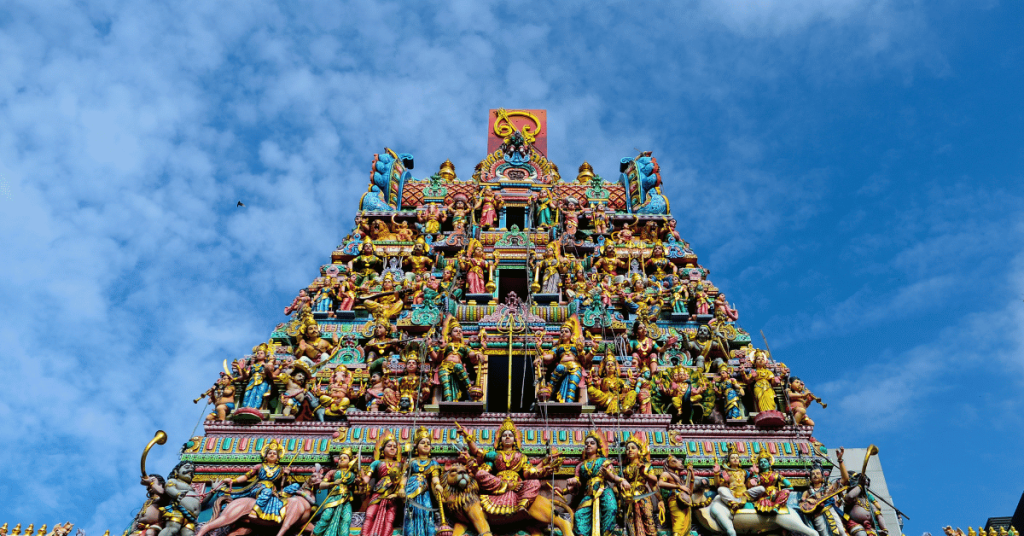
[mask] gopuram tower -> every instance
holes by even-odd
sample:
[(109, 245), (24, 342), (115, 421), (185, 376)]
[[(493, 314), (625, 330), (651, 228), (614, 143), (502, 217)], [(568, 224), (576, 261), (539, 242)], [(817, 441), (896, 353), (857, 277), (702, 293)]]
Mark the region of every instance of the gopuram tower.
[[(245, 356), (230, 362), (205, 397), (212, 408), (201, 436), (191, 438), (181, 449), (181, 462), (168, 474), (146, 476), (146, 500), (124, 536), (259, 534), (333, 536), (571, 534), (581, 535), (738, 534), (873, 535), (886, 531), (858, 460), (835, 466), (812, 435), (811, 404), (821, 403), (768, 349), (758, 349), (737, 322), (739, 312), (711, 280), (673, 218), (656, 158), (648, 151), (620, 159), (617, 179), (600, 178), (586, 161), (564, 178), (548, 154), (545, 110), (491, 110), (487, 153), (470, 174), (445, 161), (428, 177), (414, 178), (414, 156), (387, 148), (373, 157), (366, 192), (360, 196), (355, 224), (309, 284), (283, 311), (289, 317)], [(158, 434), (144, 452), (167, 438)]]

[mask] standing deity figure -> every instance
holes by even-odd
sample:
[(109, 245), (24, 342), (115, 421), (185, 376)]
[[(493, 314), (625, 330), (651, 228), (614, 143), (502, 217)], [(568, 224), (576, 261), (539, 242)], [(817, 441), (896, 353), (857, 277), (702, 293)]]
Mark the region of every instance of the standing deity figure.
[(623, 480), (615, 474), (614, 466), (608, 456), (608, 452), (604, 437), (597, 431), (591, 431), (586, 436), (580, 462), (576, 467), (574, 476), (566, 482), (565, 492), (583, 492), (574, 515), (574, 533), (580, 535), (597, 535), (602, 536), (610, 534), (614, 528), (618, 506), (613, 485)]
[(354, 307), (357, 291), (355, 286), (353, 280), (346, 275), (342, 275), (338, 277), (337, 295), (338, 301), (337, 311), (351, 311)]
[(595, 233), (601, 235), (607, 234), (610, 230), (607, 207), (606, 203), (602, 201), (598, 201), (592, 205), (591, 212), (591, 223), (593, 226)]
[(642, 370), (639, 374), (635, 376), (631, 372), (629, 373), (631, 390), (636, 394), (637, 403), (636, 412), (642, 414), (653, 414), (652, 375), (650, 370)]
[(359, 255), (349, 261), (348, 265), (349, 273), (354, 274), (355, 284), (362, 285), (377, 278), (378, 275), (383, 265), (383, 260), (376, 255), (374, 244), (368, 236), (363, 241)]
[(284, 315), (291, 315), (292, 313), (299, 312), (309, 305), (311, 301), (306, 288), (304, 288), (299, 290), (298, 294), (291, 304), (284, 309)]
[(460, 260), (460, 265), (465, 268), (466, 274), (467, 290), (469, 294), (482, 294), (487, 293), (486, 287), (487, 279), (490, 272), (490, 264), (487, 260), (482, 246), (477, 240), (473, 239), (467, 248), (466, 253)]
[(685, 282), (679, 278), (671, 278), (670, 291), (673, 313), (689, 313), (688, 304), (690, 300), (689, 289)]
[(700, 325), (697, 330), (696, 338), (692, 339), (686, 338), (683, 343), (683, 347), (688, 351), (698, 369), (708, 372), (713, 368), (717, 369), (726, 363), (729, 356), (726, 344), (713, 335), (710, 327), (706, 325)]
[(400, 314), (404, 307), (404, 303), (400, 295), (405, 289), (400, 285), (396, 285), (392, 272), (387, 272), (382, 279), (380, 292), (364, 297), (363, 304), (367, 311), (372, 314), (376, 322), (381, 323), (389, 323), (396, 318)]
[[(283, 511), (285, 504), (282, 494), (286, 497), (300, 490), (300, 485), (296, 483), (284, 485), (290, 475), (290, 469), (280, 466), (280, 460), (285, 448), (275, 439), (265, 446), (262, 452), (262, 463), (252, 468), (241, 476), (226, 481), (230, 485), (252, 482), (250, 486), (238, 492), (228, 491), (232, 499), (245, 498), (255, 498), (255, 504), (252, 508), (252, 513), (260, 519), (280, 524), (283, 518)], [(218, 489), (226, 482), (220, 481), (215, 483), (213, 489)]]
[(419, 237), (416, 241), (411, 254), (405, 258), (403, 264), (408, 267), (409, 271), (415, 274), (424, 274), (428, 273), (432, 270), (435, 260), (427, 255), (427, 247), (423, 238)]
[(590, 381), (587, 390), (589, 397), (589, 401), (606, 414), (631, 414), (637, 401), (637, 394), (626, 381), (620, 377), (621, 373), (620, 367), (612, 349), (609, 347), (600, 363), (596, 381)]
[(653, 249), (652, 256), (644, 262), (646, 276), (660, 282), (670, 275), (677, 274), (677, 267), (670, 259), (666, 257), (664, 247), (660, 241), (656, 241)]
[[(239, 371), (247, 381), (243, 396), (242, 407), (266, 410), (275, 373), (273, 363), (269, 361), (270, 345), (263, 343), (252, 348), (252, 357), (248, 364)], [(235, 366), (238, 366), (236, 361)]]
[(431, 456), (432, 445), (429, 431), (422, 426), (414, 433), (411, 458), (407, 462), (408, 468), (403, 477), (402, 487), (405, 495), (406, 505), (403, 529), (403, 536), (434, 536), (436, 532), (436, 524), (434, 516), (435, 505), (441, 507), (442, 493), (440, 478), (441, 467)]
[(480, 196), (473, 208), (481, 210), (480, 225), (486, 230), (494, 227), (497, 219), (497, 210), (501, 208), (504, 203), (500, 196), (497, 196), (491, 188), (486, 186), (481, 186)]
[(358, 472), (354, 467), (358, 461), (355, 457), (351, 448), (345, 448), (332, 456), (336, 468), (329, 472), (318, 487), (330, 490), (319, 508), (321, 515), (313, 529), (313, 536), (349, 536), (352, 517), (352, 505)]
[[(457, 431), (465, 440), (469, 454), (478, 466), (474, 474), (481, 491), (480, 501), (483, 511), (492, 516), (509, 516), (524, 508), (530, 510), (539, 494), (543, 479), (549, 478), (557, 467), (561, 466), (561, 458), (555, 452), (534, 465), (521, 450), (521, 434), (511, 419), (507, 418), (494, 435), (493, 449), (485, 451), (478, 446), (474, 435), (457, 425)], [(535, 514), (531, 512), (531, 517), (538, 518)]]
[[(665, 460), (664, 469), (660, 476), (658, 486), (660, 490), (663, 502), (667, 505), (673, 535), (679, 534), (688, 535), (692, 524), (692, 508), (694, 507), (693, 492), (695, 485), (695, 476), (692, 463), (686, 463), (686, 455), (684, 450), (682, 460), (671, 455)], [(685, 479), (683, 476), (684, 464), (686, 473)]]
[(755, 407), (758, 412), (769, 411), (775, 411), (778, 409), (774, 387), (780, 380), (768, 366), (768, 354), (763, 350), (756, 350), (754, 356), (753, 361), (754, 369), (744, 373), (744, 377), (747, 382), (753, 382)]
[(710, 314), (710, 308), (713, 302), (704, 287), (703, 283), (697, 283), (693, 293), (693, 298), (695, 301), (695, 305), (694, 310), (697, 315), (706, 315)]
[(563, 199), (560, 204), (560, 209), (564, 233), (570, 236), (574, 236), (579, 226), (579, 202), (575, 197), (569, 196)]
[(656, 374), (660, 355), (664, 350), (664, 345), (660, 345), (648, 335), (648, 329), (646, 324), (638, 321), (633, 324), (633, 338), (630, 342), (631, 355), (633, 359), (633, 366), (641, 370), (649, 370), (652, 374)]
[(467, 395), (475, 399), (475, 391), (472, 387), (465, 363), (479, 363), (483, 357), (480, 353), (472, 350), (468, 344), (463, 341), (463, 334), (461, 326), (453, 316), (446, 316), (442, 332), (444, 336), (440, 351), (432, 350), (430, 355), (434, 361), (439, 363), (437, 371), (437, 379), (441, 385), (443, 401), (450, 402), (463, 400)]
[(811, 521), (813, 526), (820, 536), (847, 536), (842, 516), (842, 495), (849, 485), (849, 475), (845, 467), (843, 460), (844, 449), (840, 447), (836, 452), (836, 458), (841, 470), (841, 478), (830, 482), (827, 478), (820, 461), (816, 459), (812, 462), (812, 468), (809, 475), (810, 485), (802, 494), (800, 500), (800, 508), (805, 517)]
[[(153, 475), (144, 478), (143, 482), (147, 484), (151, 496), (162, 498), (157, 502), (166, 504), (159, 509), (163, 527), (158, 536), (192, 536), (195, 532), (197, 518), (200, 512), (202, 497), (192, 486), (194, 467), (191, 462), (181, 461), (171, 472), (165, 481)], [(27, 532), (25, 536), (31, 536), (31, 532)]]
[(559, 339), (553, 348), (553, 352), (546, 357), (551, 361), (544, 364), (549, 365), (557, 359), (558, 363), (552, 374), (551, 381), (555, 401), (562, 403), (574, 403), (578, 402), (584, 367), (581, 361), (586, 362), (589, 369), (589, 362), (593, 359), (592, 341), (584, 342), (577, 315), (573, 315), (561, 326)]
[(400, 342), (390, 336), (394, 327), (389, 323), (383, 323), (379, 322), (374, 325), (372, 338), (364, 344), (364, 351), (366, 355), (366, 363), (370, 372), (377, 371), (382, 371), (385, 364), (390, 358), (392, 354), (398, 353)]
[(662, 231), (664, 234), (664, 239), (667, 240), (671, 237), (673, 239), (677, 242), (683, 243), (685, 249), (689, 249), (689, 244), (682, 239), (676, 228), (678, 222), (673, 218), (669, 218), (666, 222), (666, 226)]
[[(842, 496), (842, 508), (846, 522), (846, 531), (851, 536), (887, 536), (888, 532), (878, 501), (869, 490), (870, 484), (870, 478), (864, 473), (852, 472), (848, 474), (849, 487)], [(841, 464), (841, 469), (845, 468)]]
[(554, 222), (552, 207), (552, 199), (548, 188), (543, 188), (533, 196), (534, 208), (534, 226), (542, 229), (546, 229), (552, 226)]
[(234, 410), (235, 404), (235, 389), (233, 385), (233, 378), (225, 372), (221, 372), (217, 381), (208, 394), (209, 402), (215, 407), (214, 412), (208, 415), (206, 420), (211, 421), (225, 421), (228, 415)]
[(717, 399), (721, 401), (722, 409), (722, 415), (727, 419), (739, 419), (743, 418), (743, 405), (741, 397), (744, 395), (744, 391), (739, 381), (732, 377), (732, 370), (727, 366), (721, 366), (718, 371), (718, 375), (713, 385), (715, 393)]
[(626, 262), (616, 256), (614, 243), (606, 242), (602, 249), (601, 257), (594, 261), (594, 266), (601, 274), (614, 277), (618, 275), (620, 269), (626, 266)]
[(647, 441), (638, 434), (633, 434), (626, 441), (625, 449), (626, 463), (622, 470), (623, 485), (620, 485), (620, 504), (623, 504), (625, 521), (629, 527), (626, 532), (638, 536), (656, 536), (658, 528), (657, 511), (660, 507), (656, 503), (658, 496), (655, 492), (658, 485), (658, 478), (651, 468), (649, 448)]
[(289, 367), (286, 372), (279, 374), (279, 378), (283, 378), (286, 385), (281, 397), (282, 414), (286, 416), (293, 415), (296, 422), (302, 422), (314, 420), (324, 421), (325, 408), (321, 406), (319, 395), (309, 388), (313, 375), (308, 366), (302, 361), (295, 360)]
[(463, 234), (469, 222), (469, 213), (470, 211), (468, 199), (464, 194), (459, 193), (455, 195), (450, 203), (446, 206), (446, 210), (452, 214), (453, 229), (453, 233), (458, 234)]
[(369, 485), (372, 477), (374, 482), (361, 534), (365, 536), (392, 536), (395, 518), (401, 502), (403, 465), (400, 458), (398, 441), (391, 431), (381, 433), (376, 443), (374, 455), (375, 461), (370, 465), (369, 472), (362, 477), (363, 485)]
[(789, 410), (793, 417), (794, 425), (814, 426), (814, 421), (807, 417), (807, 410), (813, 401), (817, 401), (823, 408), (827, 407), (821, 400), (808, 390), (802, 380), (796, 377), (789, 378), (789, 386), (786, 392), (790, 403)]
[(416, 410), (418, 402), (422, 399), (421, 395), (423, 384), (420, 372), (420, 362), (415, 351), (407, 353), (403, 358), (404, 364), (404, 373), (396, 382), (396, 386), (398, 396), (397, 405), (391, 408), (392, 412), (408, 413)]
[(755, 487), (747, 490), (753, 500), (754, 506), (759, 512), (768, 513), (778, 513), (779, 509), (786, 506), (792, 489), (790, 482), (773, 468), (774, 458), (766, 449), (754, 457), (755, 465), (751, 469), (751, 484), (764, 490), (757, 492)]
[(535, 269), (539, 276), (541, 283), (539, 292), (545, 294), (559, 294), (562, 281), (560, 273), (560, 261), (557, 254), (557, 249), (555, 244), (551, 243), (546, 250), (542, 259), (535, 261)]
[(416, 215), (419, 222), (423, 223), (423, 232), (429, 234), (435, 234), (441, 232), (441, 225), (447, 218), (447, 211), (440, 208), (438, 204), (434, 203), (429, 203), (425, 208), (421, 208)]
[(714, 304), (715, 309), (714, 310), (715, 317), (719, 319), (720, 322), (735, 321), (738, 319), (738, 310), (730, 306), (724, 293), (720, 293), (716, 298)]

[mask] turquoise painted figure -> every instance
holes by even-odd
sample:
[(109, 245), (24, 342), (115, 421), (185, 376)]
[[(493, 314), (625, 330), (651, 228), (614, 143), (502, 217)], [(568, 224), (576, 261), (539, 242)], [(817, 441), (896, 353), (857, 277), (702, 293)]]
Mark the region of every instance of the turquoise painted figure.
[(274, 376), (274, 370), (273, 365), (267, 362), (269, 347), (266, 343), (254, 347), (252, 360), (242, 372), (248, 379), (242, 401), (242, 407), (258, 409), (266, 409)]
[(322, 489), (331, 489), (320, 507), (321, 516), (314, 527), (312, 536), (348, 536), (350, 531), (352, 515), (352, 502), (357, 473), (352, 466), (357, 462), (350, 448), (344, 448), (339, 454), (335, 455), (336, 467), (320, 485)]
[(612, 463), (608, 456), (604, 439), (599, 432), (593, 431), (588, 434), (585, 440), (580, 464), (576, 467), (575, 476), (568, 480), (565, 488), (567, 492), (581, 491), (583, 495), (575, 512), (573, 529), (575, 534), (584, 535), (598, 534), (608, 536), (615, 527), (615, 522), (618, 506), (612, 484), (620, 478), (615, 475)]
[(403, 486), (406, 498), (406, 505), (403, 532), (403, 536), (434, 536), (436, 532), (436, 523), (434, 514), (435, 499), (441, 497), (440, 473), (441, 467), (431, 456), (431, 441), (429, 432), (421, 426), (414, 435), (413, 456), (408, 462), (408, 468)]

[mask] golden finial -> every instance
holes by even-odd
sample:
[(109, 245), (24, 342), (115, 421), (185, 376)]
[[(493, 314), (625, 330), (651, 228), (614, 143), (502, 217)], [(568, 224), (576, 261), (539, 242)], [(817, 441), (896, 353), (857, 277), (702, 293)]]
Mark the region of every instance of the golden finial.
[(37, 536), (43, 536), (46, 534), (47, 530), (47, 525), (43, 524), (37, 533)]
[(18, 523), (13, 530), (12, 535), (13, 536), (19, 536), (21, 533), (21, 525), (22, 524)]
[(5, 536), (8, 532), (8, 523), (4, 522), (2, 526), (0, 526), (0, 536)]
[(579, 168), (577, 178), (577, 182), (581, 184), (588, 184), (595, 175), (592, 167), (588, 162), (584, 162)]
[(109, 529), (107, 530), (106, 531), (103, 536), (110, 536), (110, 531)]
[(26, 536), (33, 536), (34, 528), (34, 524), (30, 524), (27, 528), (23, 534)]
[(973, 528), (969, 526), (968, 531), (968, 536), (977, 536), (977, 534)]
[(998, 536), (998, 532), (996, 528), (993, 526), (994, 527), (990, 527), (988, 531), (988, 536)]
[(1008, 532), (1007, 530), (1004, 526), (1000, 526), (998, 530), (1000, 536), (1008, 536)]
[(450, 160), (446, 160), (445, 162), (441, 164), (438, 174), (447, 182), (451, 182), (456, 180), (455, 166), (453, 164)]

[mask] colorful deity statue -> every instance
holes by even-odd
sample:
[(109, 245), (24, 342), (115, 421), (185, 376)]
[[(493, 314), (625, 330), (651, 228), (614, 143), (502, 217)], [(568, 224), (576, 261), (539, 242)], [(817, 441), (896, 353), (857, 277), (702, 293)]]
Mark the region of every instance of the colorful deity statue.
[(401, 462), (399, 443), (392, 432), (386, 431), (379, 434), (374, 453), (374, 460), (371, 464), (368, 473), (362, 477), (364, 485), (369, 485), (372, 477), (374, 482), (361, 534), (365, 536), (392, 536), (395, 518), (401, 504), (403, 466)]
[(688, 286), (684, 280), (676, 277), (669, 277), (669, 290), (673, 313), (679, 313), (683, 314), (688, 313), (688, 305), (690, 298)]
[(809, 475), (810, 486), (802, 494), (800, 498), (800, 508), (805, 517), (811, 521), (814, 528), (820, 536), (846, 536), (845, 524), (842, 513), (842, 496), (849, 485), (849, 475), (846, 470), (843, 460), (844, 449), (840, 448), (836, 450), (836, 458), (841, 470), (841, 478), (832, 481), (828, 480), (820, 460), (814, 460)]
[(555, 401), (562, 403), (575, 403), (579, 401), (580, 384), (583, 378), (584, 362), (589, 369), (589, 363), (593, 356), (591, 341), (584, 341), (580, 327), (578, 317), (574, 315), (561, 326), (559, 338), (553, 348), (553, 352), (548, 356), (551, 361), (544, 364), (550, 365), (554, 360), (558, 360), (551, 377), (551, 384)]
[(539, 228), (546, 229), (552, 226), (554, 222), (554, 217), (552, 207), (552, 199), (548, 188), (542, 188), (539, 192), (535, 193), (533, 199), (534, 207), (534, 225)]
[(728, 358), (727, 343), (723, 343), (718, 337), (714, 337), (711, 328), (706, 325), (700, 325), (697, 330), (696, 337), (692, 339), (687, 337), (683, 343), (684, 348), (689, 352), (696, 366), (706, 372), (712, 369), (716, 369), (725, 364)]
[(325, 410), (325, 415), (331, 417), (339, 417), (349, 410), (355, 397), (352, 384), (352, 376), (347, 367), (343, 365), (339, 365), (332, 374), (327, 396), (330, 399)]
[[(844, 516), (846, 532), (851, 536), (886, 536), (889, 532), (883, 517), (878, 501), (870, 491), (870, 479), (864, 472), (847, 472), (843, 463), (839, 459), (841, 472), (846, 476), (849, 486), (841, 496), (841, 508)], [(873, 455), (870, 447), (868, 456)], [(867, 463), (865, 458), (865, 468)]]
[(225, 372), (221, 372), (217, 381), (213, 387), (208, 392), (208, 396), (209, 402), (215, 407), (214, 412), (208, 415), (205, 420), (223, 422), (235, 407), (235, 389), (233, 385), (233, 378)]
[(294, 352), (296, 358), (304, 361), (311, 367), (328, 358), (340, 345), (337, 333), (333, 334), (331, 342), (321, 338), (320, 328), (318, 323), (313, 318), (312, 314), (303, 315), (301, 329)]
[(751, 468), (751, 483), (755, 486), (763, 489), (756, 491), (755, 487), (748, 489), (748, 494), (752, 497), (755, 508), (760, 512), (767, 512), (778, 513), (779, 509), (786, 506), (792, 487), (789, 481), (774, 469), (774, 457), (765, 449), (754, 458), (755, 466)]
[(466, 228), (469, 224), (469, 219), (470, 207), (467, 196), (460, 193), (455, 195), (450, 203), (446, 206), (446, 210), (452, 214), (453, 230), (454, 234), (463, 234)]
[(353, 274), (356, 279), (355, 284), (362, 285), (369, 281), (376, 279), (383, 265), (382, 259), (376, 255), (375, 249), (373, 244), (369, 237), (366, 237), (361, 245), (360, 254), (351, 260), (348, 264), (349, 272)]
[(494, 227), (497, 220), (497, 211), (502, 207), (504, 203), (500, 196), (495, 195), (494, 191), (489, 186), (481, 186), (480, 195), (474, 207), (481, 210), (480, 224), (482, 228), (486, 230)]
[[(192, 536), (195, 532), (196, 524), (200, 511), (202, 497), (192, 486), (194, 467), (192, 463), (187, 461), (182, 461), (174, 467), (166, 480), (156, 478), (152, 475), (142, 480), (147, 484), (151, 496), (159, 497), (159, 504), (165, 504), (159, 508), (162, 529), (158, 532), (160, 536)], [(25, 536), (31, 536), (30, 530)]]
[(747, 484), (752, 475), (742, 468), (740, 456), (734, 445), (730, 443), (728, 447), (727, 466), (721, 467), (717, 458), (712, 470), (714, 475), (714, 483), (717, 488), (718, 497), (734, 512), (738, 510), (751, 500), (753, 492), (759, 496), (764, 492), (763, 488), (757, 489), (748, 489)]
[(239, 371), (243, 379), (247, 382), (244, 392), (241, 406), (246, 408), (263, 409), (267, 407), (275, 371), (273, 363), (269, 358), (270, 346), (263, 342), (252, 349), (252, 357), (246, 366)]
[(664, 346), (659, 344), (648, 335), (648, 329), (646, 324), (638, 321), (633, 324), (633, 337), (630, 341), (630, 349), (633, 360), (633, 366), (641, 370), (650, 370), (652, 374), (656, 374), (660, 354), (664, 351)]
[(560, 210), (564, 233), (572, 237), (579, 228), (579, 213), (580, 203), (575, 197), (567, 196), (560, 203)]
[(482, 354), (472, 350), (468, 344), (463, 341), (463, 334), (461, 326), (453, 316), (447, 316), (442, 331), (445, 335), (440, 351), (434, 350), (430, 353), (432, 358), (438, 364), (437, 377), (442, 389), (442, 397), (444, 401), (449, 402), (463, 400), (467, 395), (475, 399), (476, 391), (471, 384), (466, 364), (480, 362), (483, 358)]
[[(686, 463), (686, 454), (683, 450), (681, 460), (670, 454), (664, 462), (664, 468), (659, 478), (658, 487), (661, 493), (662, 501), (667, 507), (669, 515), (669, 520), (673, 535), (681, 534), (685, 535), (689, 534), (692, 523), (692, 508), (701, 506), (703, 504), (694, 504), (695, 475), (692, 463)], [(683, 475), (685, 465), (685, 479)]]
[(638, 434), (633, 434), (626, 440), (625, 447), (626, 464), (621, 468), (624, 485), (620, 485), (619, 503), (624, 511), (625, 522), (628, 526), (626, 532), (638, 536), (656, 536), (658, 527), (657, 514), (658, 509), (656, 492), (658, 484), (658, 478), (651, 468), (649, 448), (646, 440)]
[(353, 280), (346, 275), (342, 274), (337, 278), (338, 284), (336, 290), (338, 302), (337, 306), (337, 310), (342, 311), (351, 311), (354, 306), (357, 294), (357, 291)]
[(634, 375), (631, 370), (629, 376), (630, 388), (636, 395), (637, 405), (636, 412), (642, 414), (653, 414), (652, 379), (653, 376), (650, 370), (641, 370), (638, 374)]
[(620, 259), (616, 256), (614, 244), (606, 242), (601, 251), (601, 255), (594, 263), (594, 267), (602, 274), (614, 277), (619, 275), (619, 270), (626, 267), (626, 261)]
[(432, 445), (429, 431), (421, 426), (413, 435), (412, 451), (402, 483), (406, 504), (403, 531), (403, 536), (434, 536), (436, 532), (434, 513), (435, 505), (440, 508), (442, 493), (440, 479), (441, 466), (431, 456)]
[(284, 309), (284, 315), (290, 315), (293, 313), (302, 311), (305, 308), (309, 306), (311, 300), (306, 289), (304, 288), (299, 290), (298, 294), (291, 304)]
[(391, 217), (391, 230), (395, 240), (403, 242), (410, 242), (414, 240), (416, 236), (415, 230), (409, 225), (409, 222), (405, 221), (396, 222), (394, 213)]
[(674, 218), (670, 218), (665, 222), (665, 226), (662, 231), (664, 235), (664, 239), (667, 240), (671, 237), (673, 239), (677, 242), (683, 243), (685, 248), (689, 250), (689, 244), (682, 239), (676, 228), (677, 222)]
[(591, 202), (591, 223), (596, 234), (603, 235), (608, 233), (611, 229), (609, 222), (607, 206), (605, 202), (601, 201)]
[(813, 401), (817, 401), (823, 408), (828, 407), (820, 399), (808, 390), (802, 380), (796, 377), (789, 378), (789, 386), (786, 392), (790, 403), (789, 410), (793, 418), (794, 425), (814, 426), (814, 421), (807, 417), (807, 410)]
[(778, 409), (774, 385), (780, 384), (780, 380), (768, 366), (768, 354), (762, 350), (756, 350), (753, 360), (753, 370), (745, 371), (744, 375), (746, 382), (753, 382), (755, 407), (758, 412), (769, 411), (775, 411)]
[(566, 482), (565, 492), (580, 493), (581, 497), (574, 513), (574, 533), (581, 535), (608, 535), (614, 530), (618, 504), (614, 490), (614, 485), (623, 480), (615, 474), (614, 466), (608, 456), (608, 452), (604, 437), (597, 431), (592, 431), (586, 436), (580, 462), (576, 467), (574, 476)]
[(421, 207), (417, 212), (417, 220), (423, 224), (422, 231), (427, 234), (435, 234), (441, 232), (441, 225), (447, 218), (447, 211), (441, 209), (439, 205), (435, 203), (430, 203), (424, 207)]
[(730, 321), (734, 321), (738, 319), (738, 310), (730, 306), (724, 293), (720, 293), (716, 298), (714, 304), (715, 317), (721, 322)]
[(329, 489), (328, 494), (319, 507), (320, 517), (313, 528), (313, 536), (349, 536), (352, 518), (352, 503), (354, 499), (358, 471), (355, 467), (358, 461), (351, 448), (344, 448), (332, 455), (335, 467), (318, 486), (321, 489)]
[(384, 375), (382, 371), (370, 371), (370, 377), (367, 384), (360, 391), (363, 395), (367, 411), (375, 412), (380, 410), (383, 403), (384, 394), (386, 389)]
[(410, 255), (404, 259), (403, 265), (407, 266), (409, 271), (415, 274), (423, 274), (428, 273), (432, 270), (435, 260), (427, 255), (427, 247), (423, 238), (419, 237), (416, 242)]
[(417, 410), (418, 404), (421, 398), (421, 391), (423, 387), (423, 383), (420, 371), (420, 362), (415, 352), (409, 352), (403, 357), (404, 373), (395, 383), (398, 397), (396, 405), (390, 409), (392, 412), (407, 413)]
[(706, 315), (710, 314), (710, 309), (713, 303), (703, 283), (698, 282), (694, 288), (691, 294), (694, 300), (694, 310), (696, 315)]
[(281, 400), (282, 414), (286, 416), (294, 416), (296, 422), (316, 420), (323, 421), (326, 408), (322, 407), (319, 394), (310, 389), (310, 381), (313, 375), (308, 366), (302, 361), (295, 360), (284, 372), (279, 374), (279, 379), (283, 379), (286, 385), (284, 390), (281, 394)]
[(557, 254), (557, 245), (554, 243), (550, 243), (545, 251), (542, 259), (536, 260), (534, 265), (535, 273), (535, 279), (539, 279), (541, 283), (535, 291), (545, 294), (559, 294), (561, 288), (562, 280), (560, 272), (560, 260)]
[(689, 370), (690, 398), (690, 423), (694, 424), (703, 422), (709, 419), (712, 415), (715, 409), (716, 403), (716, 394), (712, 384), (700, 369)]
[(645, 272), (647, 276), (657, 281), (663, 281), (667, 276), (676, 274), (677, 269), (674, 263), (666, 257), (664, 247), (660, 241), (656, 241), (653, 249), (652, 256), (645, 261)]
[(637, 402), (637, 394), (626, 381), (621, 378), (621, 370), (617, 360), (611, 348), (607, 348), (604, 358), (600, 362), (597, 377), (587, 387), (590, 402), (606, 414), (631, 414)]
[[(521, 450), (521, 434), (511, 419), (507, 418), (494, 434), (493, 449), (484, 451), (477, 444), (475, 436), (458, 425), (457, 430), (466, 443), (469, 455), (480, 465), (474, 475), (481, 491), (480, 502), (484, 512), (493, 516), (509, 516), (525, 508), (532, 517), (543, 515), (550, 517), (550, 512), (529, 512), (535, 503), (539, 506), (548, 501), (537, 501), (543, 480), (550, 477), (555, 469), (561, 466), (561, 460), (556, 451), (534, 465)], [(552, 506), (548, 503), (548, 510)]]
[(363, 345), (365, 353), (369, 371), (380, 371), (392, 354), (398, 353), (400, 342), (392, 338), (391, 334), (394, 328), (390, 323), (383, 323), (377, 322), (373, 328), (373, 337)]
[(396, 284), (392, 272), (387, 272), (382, 279), (380, 291), (368, 296), (363, 297), (363, 304), (366, 310), (372, 314), (376, 322), (381, 323), (390, 323), (397, 318), (403, 309), (404, 305), (401, 295), (406, 289), (401, 285)]
[(713, 385), (716, 397), (721, 404), (723, 417), (727, 419), (742, 419), (744, 410), (742, 398), (744, 391), (739, 381), (732, 377), (732, 370), (727, 366), (721, 366), (718, 371), (718, 375)]
[(214, 484), (213, 489), (219, 489), (226, 483), (230, 485), (252, 483), (239, 491), (230, 490), (229, 494), (232, 499), (249, 498), (255, 499), (255, 503), (252, 507), (252, 513), (260, 519), (277, 523), (282, 521), (286, 497), (298, 491), (300, 487), (298, 483), (286, 484), (290, 476), (290, 469), (280, 465), (280, 459), (284, 452), (284, 447), (277, 440), (273, 440), (264, 447), (262, 454), (262, 463), (253, 467), (243, 475), (224, 481), (219, 481)]
[(487, 293), (487, 284), (490, 273), (491, 265), (485, 257), (485, 253), (481, 244), (476, 239), (472, 239), (466, 250), (466, 254), (460, 259), (460, 263), (464, 268), (466, 274), (467, 292), (470, 294), (483, 294)]

